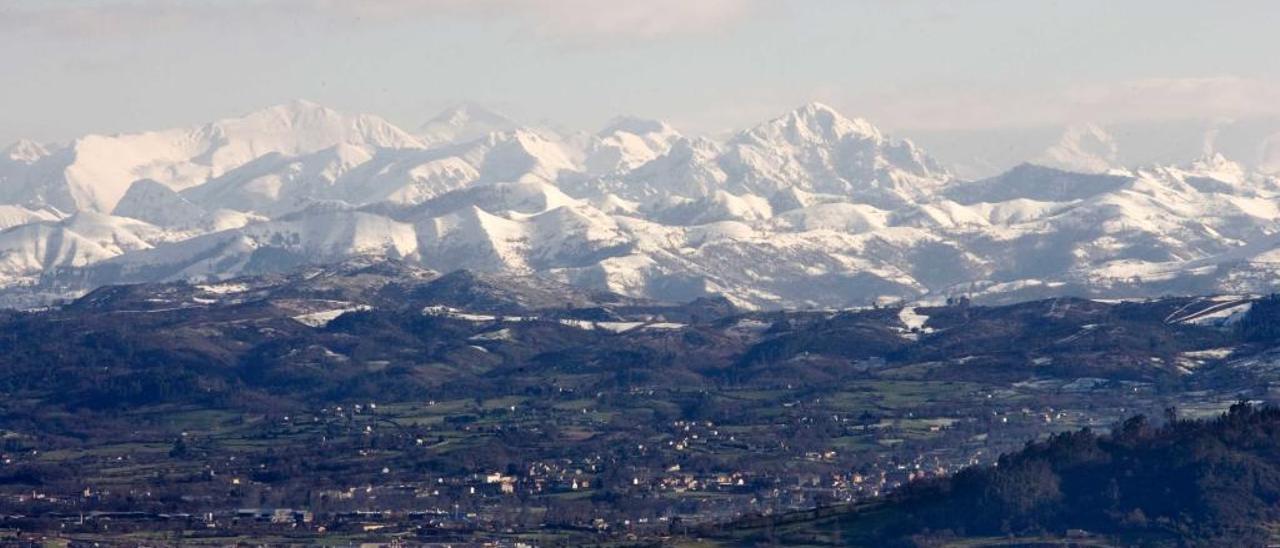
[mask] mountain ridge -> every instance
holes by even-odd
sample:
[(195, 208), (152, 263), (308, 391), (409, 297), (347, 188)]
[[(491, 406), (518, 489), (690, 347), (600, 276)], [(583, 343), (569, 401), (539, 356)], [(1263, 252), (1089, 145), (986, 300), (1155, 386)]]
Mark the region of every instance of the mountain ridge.
[(1276, 234), (1280, 234), (1280, 179), (1248, 170), (1217, 153), (1179, 165), (1107, 170), (1089, 160), (1109, 155), (1105, 129), (1085, 124), (1064, 136), (1055, 164), (1085, 164), (1086, 172), (1025, 163), (988, 180), (962, 181), (910, 140), (891, 138), (865, 119), (847, 117), (821, 102), (801, 106), (719, 141), (684, 134), (663, 121), (619, 116), (595, 134), (569, 134), (521, 123), (471, 103), (448, 109), (413, 135), (375, 116), (342, 113), (308, 101), (296, 101), (191, 128), (109, 136), (86, 136), (65, 147), (18, 142), (0, 160), (0, 205), (6, 206), (0, 251), (0, 304), (26, 306), (34, 295), (71, 297), (102, 284), (216, 279), (370, 255), (403, 259), (431, 268), (530, 273), (592, 289), (670, 301), (720, 294), (747, 308), (862, 306), (875, 301), (939, 301), (960, 294), (991, 302), (1070, 294), (1100, 297), (1139, 297), (1166, 293), (1267, 292), (1274, 288)]

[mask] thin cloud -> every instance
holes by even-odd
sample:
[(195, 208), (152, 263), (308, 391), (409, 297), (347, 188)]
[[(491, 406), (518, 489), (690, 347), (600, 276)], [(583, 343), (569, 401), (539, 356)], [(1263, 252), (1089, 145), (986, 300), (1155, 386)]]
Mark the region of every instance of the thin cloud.
[(759, 0), (297, 0), (237, 0), (213, 1), (113, 0), (59, 3), (24, 0), (0, 0), (0, 29), (40, 35), (76, 35), (96, 37), (135, 32), (177, 32), (193, 26), (261, 24), (310, 17), (342, 20), (353, 27), (391, 22), (461, 19), (497, 21), (510, 24), (523, 35), (564, 42), (619, 40), (633, 41), (714, 32), (741, 20), (758, 4)]
[(144, 30), (164, 32), (200, 23), (220, 14), (221, 10), (194, 2), (187, 4), (168, 4), (152, 2), (108, 1), (96, 3), (77, 2), (45, 3), (22, 0), (0, 0), (0, 31), (33, 35), (59, 37), (72, 36), (101, 37)]
[(575, 35), (593, 37), (623, 36), (650, 39), (671, 35), (703, 33), (737, 21), (745, 16), (750, 6), (746, 0), (656, 0), (636, 1), (564, 0), (556, 2), (526, 0), (526, 4), (538, 6), (540, 25), (545, 33), (553, 35)]

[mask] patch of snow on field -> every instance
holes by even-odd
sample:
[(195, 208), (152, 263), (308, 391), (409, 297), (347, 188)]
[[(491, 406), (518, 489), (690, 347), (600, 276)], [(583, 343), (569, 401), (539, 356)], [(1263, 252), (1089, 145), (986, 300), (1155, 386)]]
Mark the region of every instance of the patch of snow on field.
[(197, 285), (196, 288), (207, 293), (222, 294), (230, 294), (246, 292), (250, 289), (248, 285), (241, 283), (226, 283), (222, 284)]
[[(434, 305), (423, 308), (423, 315), (439, 316), (468, 321), (477, 322), (483, 322), (494, 321), (498, 318), (493, 315), (467, 313), (447, 306)], [(511, 320), (518, 321), (524, 318), (512, 317)]]
[(293, 317), (294, 320), (305, 325), (318, 328), (323, 327), (338, 317), (347, 312), (370, 310), (372, 308), (363, 304), (354, 306), (305, 314)]
[(918, 333), (929, 333), (934, 330), (925, 326), (929, 316), (918, 313), (916, 307), (903, 307), (898, 314), (899, 321), (906, 327), (908, 338), (913, 338)]
[(643, 329), (650, 330), (668, 330), (681, 329), (685, 327), (685, 324), (668, 322), (659, 322), (645, 325)]
[(638, 329), (678, 329), (684, 327), (684, 324), (666, 323), (660, 323), (646, 324), (642, 322), (595, 322), (579, 320), (561, 319), (560, 323), (569, 326), (587, 330), (594, 329), (600, 329), (616, 333), (622, 333)]
[(1185, 323), (1194, 325), (1223, 327), (1233, 325), (1241, 320), (1252, 307), (1252, 302), (1237, 302), (1233, 303), (1230, 302), (1211, 306), (1199, 311), (1177, 318), (1173, 323)]
[(480, 341), (504, 341), (513, 339), (511, 331), (509, 328), (503, 328), (496, 331), (486, 332), (471, 337), (467, 340)]
[(1234, 352), (1234, 348), (1228, 347), (1185, 352), (1180, 354), (1184, 357), (1200, 360), (1213, 359), (1222, 359), (1228, 357)]
[(595, 327), (617, 333), (626, 332), (644, 325), (642, 322), (596, 322)]

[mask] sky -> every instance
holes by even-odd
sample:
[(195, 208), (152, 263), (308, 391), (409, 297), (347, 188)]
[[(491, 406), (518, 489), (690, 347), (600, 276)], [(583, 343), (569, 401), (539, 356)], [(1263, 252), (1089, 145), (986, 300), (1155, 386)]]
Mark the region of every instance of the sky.
[(111, 133), (194, 125), (302, 97), (345, 111), (374, 113), (411, 130), (445, 107), (465, 101), (479, 102), (528, 122), (554, 121), (571, 128), (595, 129), (617, 114), (663, 118), (686, 130), (711, 134), (744, 127), (810, 101), (821, 101), (898, 133), (997, 130), (1072, 124), (1280, 116), (1279, 2), (1269, 0), (380, 0), (0, 0), (0, 140), (64, 141), (85, 133)]

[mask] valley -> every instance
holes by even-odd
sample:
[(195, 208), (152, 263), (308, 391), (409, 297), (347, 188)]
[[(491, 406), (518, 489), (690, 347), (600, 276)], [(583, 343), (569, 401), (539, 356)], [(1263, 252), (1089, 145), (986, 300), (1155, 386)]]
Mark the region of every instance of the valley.
[(1278, 362), (1269, 343), (1276, 305), (1254, 297), (1174, 298), (1120, 302), (1065, 298), (986, 307), (960, 298), (936, 307), (776, 312), (742, 311), (722, 299), (676, 304), (587, 291), (540, 278), (459, 272), (441, 274), (397, 261), (357, 260), (336, 265), (212, 284), (171, 283), (103, 288), (56, 310), (8, 313), (3, 319), (3, 465), (0, 469), (0, 529), (84, 539), (144, 538), (219, 543), (244, 535), (302, 542), (400, 539), (415, 542), (491, 541), (577, 544), (681, 536), (748, 517), (859, 503), (993, 459), (1052, 433), (1088, 428), (1104, 431), (1133, 415), (1211, 417), (1240, 400), (1273, 401)]

